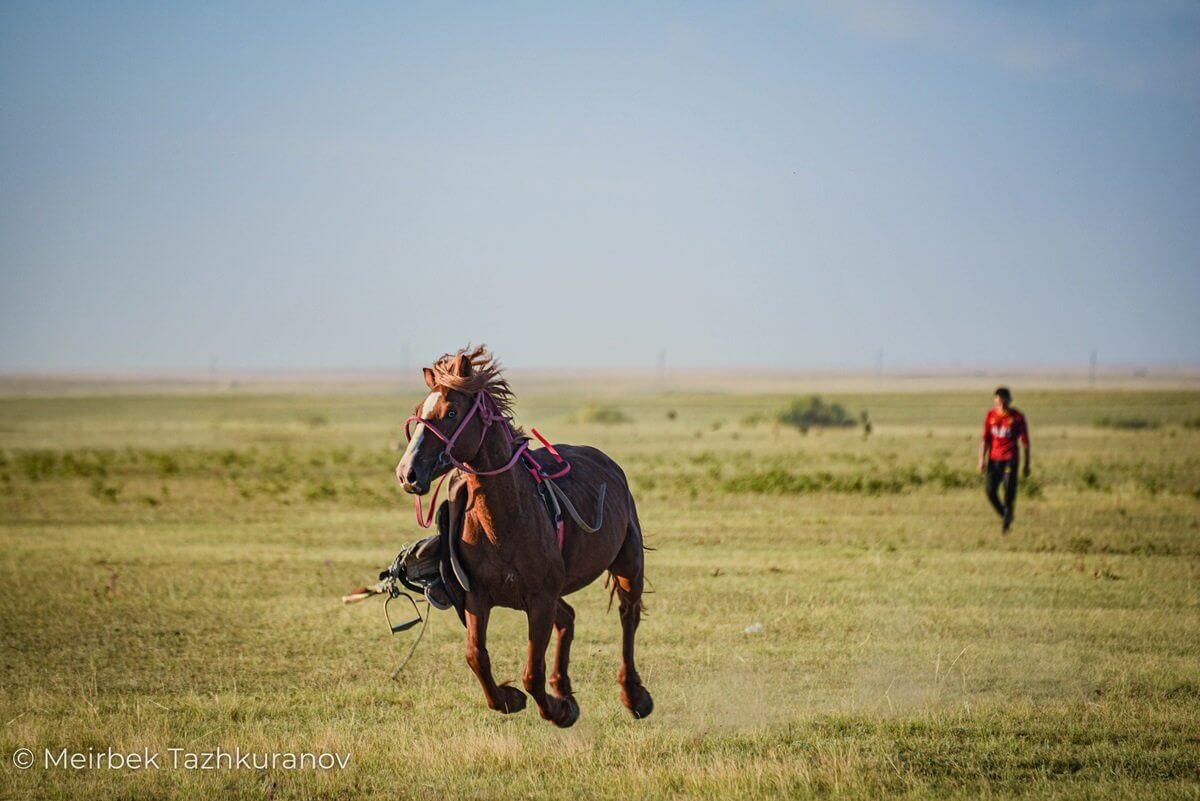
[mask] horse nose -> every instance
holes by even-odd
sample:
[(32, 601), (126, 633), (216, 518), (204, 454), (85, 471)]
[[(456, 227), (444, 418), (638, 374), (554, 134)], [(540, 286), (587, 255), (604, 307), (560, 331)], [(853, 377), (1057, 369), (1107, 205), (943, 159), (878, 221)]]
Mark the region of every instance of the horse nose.
[(417, 483), (417, 475), (414, 467), (410, 467), (405, 476), (406, 483), (411, 486), (415, 486)]

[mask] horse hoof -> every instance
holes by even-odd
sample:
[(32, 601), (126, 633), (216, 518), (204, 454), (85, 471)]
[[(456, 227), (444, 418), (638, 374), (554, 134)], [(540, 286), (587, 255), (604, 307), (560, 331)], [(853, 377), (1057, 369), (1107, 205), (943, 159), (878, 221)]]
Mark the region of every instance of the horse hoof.
[(497, 710), (504, 714), (510, 714), (518, 712), (525, 708), (527, 699), (525, 694), (519, 690), (509, 685), (503, 685), (499, 687), (499, 704)]
[(652, 713), (654, 706), (652, 698), (649, 692), (643, 687), (639, 686), (634, 688), (633, 699), (627, 691), (622, 693), (622, 700), (624, 704), (629, 710), (635, 719), (643, 719), (648, 717)]
[(580, 715), (580, 709), (578, 704), (572, 696), (567, 696), (560, 699), (567, 707), (566, 714), (562, 720), (553, 720), (554, 724), (560, 728), (569, 728), (577, 721)]

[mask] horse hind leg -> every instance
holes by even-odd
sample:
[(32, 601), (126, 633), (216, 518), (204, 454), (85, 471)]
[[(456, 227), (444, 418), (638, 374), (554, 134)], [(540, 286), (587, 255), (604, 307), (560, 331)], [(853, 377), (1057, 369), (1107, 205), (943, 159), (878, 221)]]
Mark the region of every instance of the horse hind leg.
[(554, 627), (557, 637), (553, 672), (548, 680), (554, 694), (560, 697), (565, 697), (573, 695), (570, 679), (568, 674), (570, 646), (573, 640), (575, 611), (564, 599), (558, 599)]
[(630, 525), (629, 533), (618, 557), (610, 569), (619, 603), (619, 611), (622, 627), (622, 662), (618, 677), (623, 705), (638, 719), (647, 717), (653, 712), (653, 699), (642, 683), (635, 664), (635, 640), (643, 609), (642, 598), (644, 579), (644, 563), (641, 534), (635, 519)]

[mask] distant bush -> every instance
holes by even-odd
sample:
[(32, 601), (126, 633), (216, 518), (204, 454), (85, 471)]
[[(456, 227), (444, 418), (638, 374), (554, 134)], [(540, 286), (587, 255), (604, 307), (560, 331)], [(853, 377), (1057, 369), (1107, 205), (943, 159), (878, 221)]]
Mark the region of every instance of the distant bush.
[(119, 487), (107, 484), (102, 478), (97, 477), (92, 479), (89, 489), (90, 494), (98, 499), (112, 503), (116, 503), (119, 499), (120, 491)]
[(630, 418), (617, 407), (605, 405), (580, 408), (572, 417), (573, 422), (589, 424), (614, 424), (630, 422)]
[(305, 490), (305, 498), (311, 502), (336, 499), (338, 494), (337, 490), (330, 481), (327, 479), (310, 486)]
[(1076, 537), (1071, 539), (1068, 545), (1068, 550), (1074, 553), (1081, 554), (1086, 554), (1092, 551), (1094, 543), (1090, 538), (1084, 537)]
[(826, 403), (818, 394), (793, 399), (786, 407), (777, 413), (776, 418), (780, 423), (793, 426), (802, 430), (815, 427), (849, 427), (855, 425), (855, 421), (839, 403)]
[(108, 474), (108, 468), (112, 460), (112, 453), (90, 451), (68, 452), (64, 454), (46, 450), (18, 452), (15, 457), (15, 465), (20, 472), (31, 481), (40, 481), (51, 477), (62, 476), (103, 477)]
[(1145, 418), (1120, 418), (1104, 416), (1098, 418), (1094, 421), (1094, 425), (1099, 428), (1108, 428), (1122, 430), (1151, 430), (1159, 428), (1159, 423)]
[(39, 481), (53, 474), (58, 467), (57, 455), (49, 451), (34, 451), (17, 454), (16, 462), (18, 467), (27, 478), (33, 481)]
[(178, 460), (172, 455), (168, 453), (155, 453), (149, 455), (148, 460), (155, 465), (160, 475), (164, 477), (180, 473), (180, 466)]
[(930, 483), (938, 486), (943, 489), (959, 489), (977, 486), (979, 481), (976, 474), (966, 470), (950, 468), (944, 461), (938, 461), (929, 470), (925, 480)]
[(1186, 429), (1200, 429), (1200, 416), (1185, 419), (1182, 423), (1182, 427)]

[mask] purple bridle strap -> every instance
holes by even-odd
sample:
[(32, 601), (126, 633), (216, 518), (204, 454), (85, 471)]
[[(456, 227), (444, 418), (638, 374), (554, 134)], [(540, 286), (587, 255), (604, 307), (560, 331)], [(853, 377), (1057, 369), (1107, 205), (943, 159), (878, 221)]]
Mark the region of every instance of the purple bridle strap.
[[(516, 441), (507, 420), (487, 393), (481, 391), (477, 395), (469, 411), (449, 438), (432, 425), (430, 421), (416, 414), (410, 416), (405, 422), (406, 438), (411, 441), (411, 424), (414, 420), (425, 426), (425, 430), (430, 432), (445, 443), (444, 454), (454, 467), (469, 475), (482, 476), (498, 475), (511, 469), (526, 452), (528, 448), (528, 439), (521, 439), (508, 462), (503, 466), (494, 470), (482, 471), (470, 467), (453, 456), (451, 451), (458, 438), (474, 415), (479, 414), (483, 427), (481, 442), (493, 422), (499, 420), (504, 424), (502, 429), (510, 445)], [(434, 492), (427, 516), (422, 517), (420, 497), (414, 498), (417, 522), (423, 528), (427, 528), (431, 525), (435, 512), (437, 495), (445, 476), (443, 476)]]

